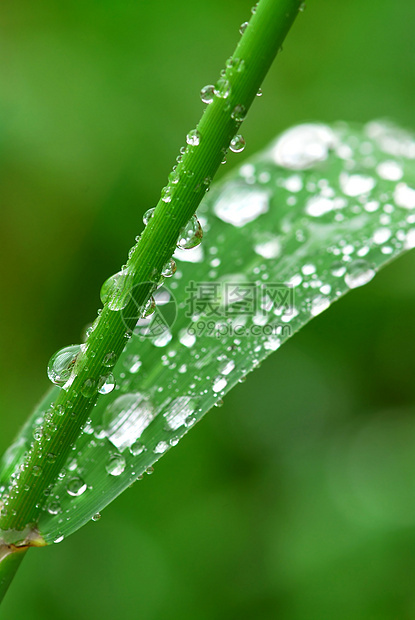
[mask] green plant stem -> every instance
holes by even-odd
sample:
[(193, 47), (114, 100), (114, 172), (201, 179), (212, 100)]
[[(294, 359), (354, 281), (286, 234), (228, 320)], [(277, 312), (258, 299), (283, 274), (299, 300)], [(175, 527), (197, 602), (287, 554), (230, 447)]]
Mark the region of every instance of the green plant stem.
[(16, 572), (26, 554), (27, 548), (21, 550), (15, 549), (14, 552), (9, 552), (9, 549), (0, 545), (0, 604), (3, 599)]
[[(178, 182), (169, 184), (136, 246), (132, 249), (126, 268), (129, 295), (127, 304), (122, 312), (113, 309), (122, 298), (124, 290), (106, 303), (89, 336), (85, 348), (78, 361), (72, 379), (61, 391), (51, 410), (46, 413), (42, 437), (32, 445), (24, 466), (5, 497), (0, 522), (0, 530), (32, 531), (47, 500), (47, 495), (62, 468), (98, 397), (96, 392), (91, 396), (85, 396), (85, 381), (97, 384), (110, 370), (104, 363), (105, 357), (112, 352), (115, 361), (121, 353), (140, 315), (140, 311), (151, 294), (164, 266), (173, 254), (180, 232), (194, 213), (205, 193), (208, 184), (216, 172), (233, 137), (237, 132), (241, 123), (235, 116), (234, 110), (248, 110), (299, 9), (300, 0), (260, 0), (255, 12), (239, 43), (233, 56), (233, 62), (229, 62), (222, 78), (230, 83), (228, 97), (215, 96), (213, 101), (206, 109), (197, 127), (200, 137), (200, 145), (188, 146), (175, 173)], [(168, 193), (171, 200), (165, 201)]]

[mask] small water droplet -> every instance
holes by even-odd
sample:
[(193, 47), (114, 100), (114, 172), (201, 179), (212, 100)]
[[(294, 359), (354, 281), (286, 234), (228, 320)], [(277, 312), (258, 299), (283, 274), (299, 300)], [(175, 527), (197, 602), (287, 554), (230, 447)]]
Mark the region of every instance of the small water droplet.
[(126, 462), (124, 457), (120, 454), (112, 454), (107, 461), (106, 465), (106, 469), (107, 473), (113, 476), (117, 476), (121, 475), (124, 471), (126, 466)]
[(350, 263), (347, 267), (347, 272), (344, 278), (345, 282), (349, 288), (356, 288), (365, 284), (372, 280), (376, 273), (375, 271), (367, 261), (363, 259), (358, 259)]
[(400, 207), (408, 209), (415, 209), (415, 189), (411, 188), (411, 187), (404, 183), (398, 183), (395, 189), (394, 194), (394, 199), (397, 205)]
[(92, 521), (96, 522), (96, 521), (100, 520), (102, 515), (100, 515), (102, 514), (98, 512), (96, 513), (92, 516)]
[(208, 104), (212, 103), (214, 98), (214, 86), (212, 85), (206, 85), (201, 89), (200, 94), (201, 99), (203, 103)]
[(246, 30), (249, 24), (249, 22), (244, 22), (240, 25), (239, 32), (242, 36)]
[(245, 146), (245, 140), (242, 135), (238, 134), (233, 137), (230, 143), (230, 147), (229, 147), (232, 152), (238, 153), (244, 150)]

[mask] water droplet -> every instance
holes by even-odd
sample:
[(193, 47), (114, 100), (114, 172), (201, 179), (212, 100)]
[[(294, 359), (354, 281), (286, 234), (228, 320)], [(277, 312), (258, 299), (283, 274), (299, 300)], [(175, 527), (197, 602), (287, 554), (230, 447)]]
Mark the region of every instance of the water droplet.
[(115, 366), (115, 365), (117, 361), (117, 356), (115, 352), (114, 351), (110, 351), (104, 356), (102, 364), (107, 367), (111, 368), (111, 367)]
[(100, 515), (102, 514), (98, 512), (96, 513), (92, 516), (92, 521), (96, 522), (96, 521), (100, 520), (102, 515)]
[(168, 408), (168, 410), (163, 414), (166, 420), (168, 428), (171, 430), (176, 430), (185, 424), (186, 419), (194, 413), (196, 407), (194, 399), (189, 396), (181, 396), (172, 401)]
[(114, 376), (112, 373), (107, 374), (109, 375), (101, 376), (100, 378), (98, 390), (99, 394), (106, 395), (110, 393), (114, 390), (116, 383)]
[(312, 299), (310, 311), (312, 315), (312, 316), (316, 316), (321, 313), (325, 310), (330, 306), (330, 299), (326, 297), (321, 295), (318, 295)]
[(146, 226), (150, 220), (153, 216), (155, 209), (155, 207), (149, 209), (144, 213), (143, 218), (143, 222)]
[(259, 88), (256, 94), (256, 96), (261, 97), (263, 94), (263, 92), (261, 88)]
[(52, 515), (56, 515), (61, 513), (62, 511), (61, 505), (60, 505), (59, 501), (53, 500), (48, 504), (47, 509), (48, 513)]
[(196, 340), (196, 335), (192, 333), (191, 332), (190, 334), (188, 330), (182, 330), (182, 332), (180, 332), (179, 339), (182, 345), (186, 346), (186, 347), (190, 348), (195, 344)]
[(203, 103), (208, 104), (212, 103), (214, 98), (214, 86), (212, 85), (206, 85), (201, 89), (200, 94), (201, 99)]
[(84, 397), (89, 398), (93, 397), (97, 391), (97, 381), (93, 379), (89, 378), (88, 377), (83, 384), (81, 389), (81, 393)]
[(86, 484), (81, 477), (75, 476), (68, 481), (67, 488), (67, 493), (72, 496), (80, 496), (85, 492), (87, 488)]
[(409, 230), (406, 236), (405, 243), (404, 245), (405, 249), (410, 249), (415, 248), (415, 230), (414, 228)]
[(133, 456), (137, 456), (141, 454), (145, 449), (145, 447), (141, 442), (137, 441), (130, 446), (130, 452)]
[(124, 457), (120, 454), (112, 454), (107, 461), (106, 465), (106, 469), (107, 473), (113, 476), (117, 476), (121, 475), (124, 471), (126, 466), (126, 462)]
[(376, 272), (374, 270), (366, 260), (362, 259), (358, 259), (350, 263), (347, 267), (347, 272), (344, 278), (345, 282), (349, 288), (356, 288), (365, 284), (371, 281), (375, 275)]
[(142, 313), (142, 318), (147, 318), (153, 315), (155, 311), (156, 307), (156, 303), (154, 297), (152, 296), (151, 295), (149, 299), (144, 306)]
[(298, 170), (307, 169), (322, 161), (326, 160), (330, 149), (334, 147), (336, 139), (334, 133), (328, 126), (317, 124), (302, 124), (290, 129), (285, 132), (278, 138), (271, 151), (271, 156), (278, 165), (289, 169)]
[(342, 262), (338, 261), (337, 261), (332, 264), (330, 271), (332, 275), (336, 277), (340, 277), (344, 275), (346, 271), (346, 267)]
[(157, 454), (163, 454), (169, 448), (169, 444), (168, 443), (164, 441), (160, 441), (155, 447), (153, 452)]
[(226, 376), (230, 374), (234, 369), (235, 367), (235, 362), (232, 360), (228, 360), (222, 368), (220, 372), (221, 372), (221, 374)]
[(167, 346), (172, 339), (172, 335), (170, 331), (166, 329), (165, 331), (152, 340), (152, 342), (156, 347), (161, 348)]
[(281, 253), (281, 244), (278, 238), (274, 236), (270, 233), (263, 233), (260, 235), (256, 235), (255, 238), (256, 243), (254, 246), (254, 250), (256, 253), (264, 258), (269, 259), (277, 258)]
[(245, 147), (245, 140), (242, 135), (238, 134), (233, 137), (230, 143), (230, 147), (229, 147), (232, 152), (238, 153), (243, 151)]
[(237, 104), (233, 109), (231, 113), (231, 118), (237, 122), (242, 122), (245, 118), (247, 113), (246, 108), (242, 105)]
[(231, 86), (229, 81), (224, 78), (220, 78), (217, 82), (214, 87), (214, 94), (219, 98), (227, 99), (230, 94), (231, 90)]
[(60, 350), (52, 356), (48, 364), (47, 373), (50, 380), (55, 384), (62, 387), (70, 378), (81, 350), (81, 345), (73, 345), (68, 347), (67, 347)]
[(130, 448), (134, 443), (140, 439), (141, 435), (155, 417), (156, 413), (152, 404), (143, 394), (137, 393), (132, 394), (126, 394), (119, 397), (106, 408), (104, 415), (103, 424), (108, 440), (120, 451)]
[(52, 541), (56, 544), (57, 544), (63, 541), (64, 540), (64, 536), (62, 534), (58, 534), (56, 538)]
[(237, 227), (241, 227), (254, 220), (260, 215), (267, 212), (269, 208), (269, 192), (264, 190), (248, 188), (240, 185), (239, 183), (225, 185), (214, 207), (214, 211), (215, 215), (224, 221), (232, 224)]
[(356, 174), (349, 175), (348, 173), (342, 172), (340, 175), (340, 185), (342, 190), (347, 196), (354, 197), (364, 194), (369, 193), (373, 189), (376, 184), (376, 180), (372, 177), (364, 175)]
[(203, 233), (201, 226), (196, 216), (194, 214), (186, 226), (182, 230), (180, 234), (179, 238), (177, 242), (177, 247), (181, 249), (190, 249), (195, 247), (199, 245), (202, 241)]
[(117, 311), (124, 309), (129, 301), (130, 295), (131, 274), (126, 270), (122, 270), (109, 278), (103, 283), (100, 293), (100, 297), (103, 304), (107, 303), (110, 310)]
[(373, 237), (373, 242), (378, 245), (380, 245), (387, 242), (390, 238), (392, 234), (390, 229), (386, 228), (379, 228), (374, 232)]
[(274, 336), (270, 336), (264, 343), (264, 348), (267, 350), (272, 351), (276, 351), (281, 345), (281, 340)]
[(165, 277), (171, 277), (175, 274), (176, 270), (176, 264), (174, 260), (170, 258), (164, 266), (162, 272), (162, 276)]
[(249, 24), (249, 22), (243, 22), (240, 27), (239, 30), (239, 32), (242, 36), (246, 30)]
[(214, 381), (212, 388), (215, 393), (218, 393), (224, 390), (227, 385), (227, 380), (222, 376), (218, 376)]
[(197, 129), (193, 129), (187, 134), (186, 139), (187, 144), (191, 145), (192, 146), (197, 146), (200, 144), (201, 136)]
[(307, 214), (313, 217), (319, 217), (333, 210), (334, 206), (334, 201), (328, 198), (321, 196), (312, 196), (307, 202), (305, 210)]
[(390, 160), (382, 162), (377, 166), (376, 170), (379, 176), (383, 179), (393, 181), (397, 181), (401, 179), (403, 175), (403, 171), (401, 166), (396, 161)]
[(415, 209), (415, 190), (404, 183), (398, 183), (395, 189), (394, 194), (394, 199), (397, 205), (400, 207), (408, 209)]
[(140, 359), (139, 355), (134, 354), (136, 355), (131, 355), (126, 358), (125, 363), (126, 367), (127, 367), (129, 372), (133, 374), (136, 374), (139, 370), (142, 365), (142, 361)]

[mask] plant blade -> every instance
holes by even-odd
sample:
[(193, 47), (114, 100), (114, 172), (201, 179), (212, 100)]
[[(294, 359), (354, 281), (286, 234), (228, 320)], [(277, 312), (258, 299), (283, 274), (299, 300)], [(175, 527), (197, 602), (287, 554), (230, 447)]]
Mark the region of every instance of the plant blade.
[[(287, 131), (260, 155), (242, 165), (208, 193), (198, 212), (206, 234), (202, 247), (177, 253), (178, 272), (159, 294), (158, 309), (152, 321), (137, 328), (114, 372), (118, 389), (101, 398), (50, 496), (50, 501), (39, 522), (39, 530), (46, 542), (59, 541), (82, 526), (142, 474), (186, 433), (230, 389), (282, 343), (346, 292), (370, 281), (378, 269), (415, 244), (415, 142), (412, 136), (389, 124), (373, 122), (363, 128), (342, 123), (334, 126), (304, 125)], [(5, 481), (32, 439), (33, 431), (57, 394), (55, 387), (38, 408), (3, 469)]]

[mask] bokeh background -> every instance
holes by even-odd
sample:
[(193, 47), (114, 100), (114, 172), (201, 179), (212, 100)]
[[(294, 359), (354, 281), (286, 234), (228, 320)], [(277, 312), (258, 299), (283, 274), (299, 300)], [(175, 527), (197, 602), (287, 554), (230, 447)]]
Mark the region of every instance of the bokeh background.
[[(415, 421), (414, 416), (415, 256), (412, 252), (393, 264), (362, 289), (355, 291), (310, 324), (225, 399), (225, 406), (210, 412), (180, 445), (158, 463), (154, 475), (137, 484), (105, 510), (102, 517), (59, 545), (29, 553), (0, 612), (1, 618), (25, 620), (112, 618), (227, 620), (410, 620), (415, 618)], [(100, 283), (120, 266), (141, 225), (141, 214), (155, 203), (185, 135), (201, 115), (200, 87), (215, 80), (238, 38), (238, 25), (250, 16), (251, 0), (182, 0), (153, 2), (142, 0), (3, 0), (0, 7), (0, 271), (2, 298), (0, 305), (0, 451), (5, 448), (47, 386), (46, 362), (56, 349), (79, 340), (82, 329), (96, 313)], [(415, 4), (404, 0), (310, 0), (298, 19), (243, 128), (248, 145), (243, 154), (229, 157), (228, 170), (262, 147), (288, 125), (307, 120), (359, 120), (388, 117), (415, 130)]]

